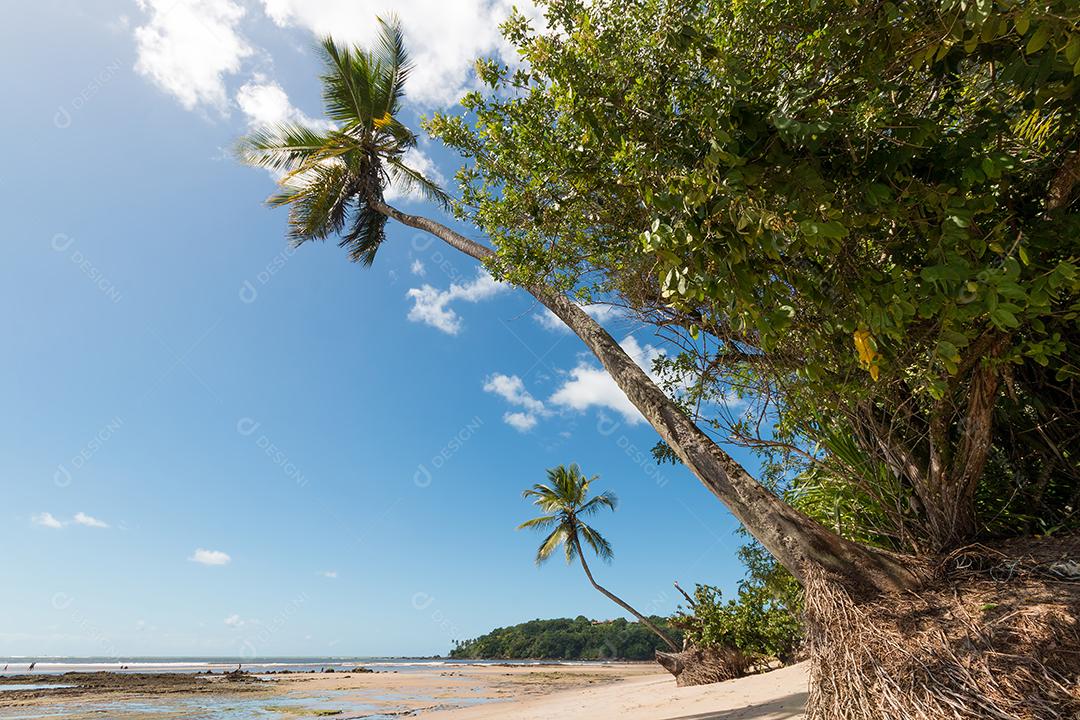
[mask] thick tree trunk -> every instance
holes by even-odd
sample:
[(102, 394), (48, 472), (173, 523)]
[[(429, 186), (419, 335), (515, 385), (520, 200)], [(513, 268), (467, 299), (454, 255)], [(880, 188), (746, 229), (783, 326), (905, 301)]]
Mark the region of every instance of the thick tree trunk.
[[(918, 586), (922, 579), (917, 568), (900, 557), (852, 543), (831, 532), (770, 493), (703, 432), (650, 378), (625, 352), (608, 332), (563, 294), (538, 285), (524, 288), (575, 332), (591, 350), (624, 393), (684, 463), (778, 561), (802, 581), (808, 568), (817, 566), (843, 579), (843, 584), (858, 593), (905, 590)], [(432, 234), (481, 262), (492, 256), (493, 251), (428, 218), (406, 214), (382, 202), (373, 200), (368, 206), (387, 217)]]
[(579, 541), (575, 536), (573, 543), (584, 571), (590, 583), (596, 590), (634, 616), (641, 623), (647, 627), (662, 640), (673, 652), (677, 652), (678, 648), (672, 640), (651, 621), (628, 604), (599, 584), (594, 578), (586, 561)]

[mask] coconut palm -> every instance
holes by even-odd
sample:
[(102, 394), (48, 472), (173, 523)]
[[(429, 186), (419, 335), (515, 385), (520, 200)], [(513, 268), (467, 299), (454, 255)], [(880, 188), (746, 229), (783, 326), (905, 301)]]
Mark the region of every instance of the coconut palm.
[(520, 524), (517, 529), (552, 529), (537, 550), (536, 564), (544, 564), (562, 545), (568, 565), (578, 559), (591, 585), (598, 591), (630, 613), (662, 639), (674, 651), (679, 651), (674, 642), (648, 619), (624, 601), (597, 583), (586, 560), (581, 540), (602, 560), (609, 561), (614, 557), (611, 545), (601, 534), (581, 519), (594, 515), (603, 508), (616, 509), (617, 497), (608, 491), (589, 497), (590, 484), (599, 477), (586, 478), (575, 463), (568, 466), (560, 465), (547, 471), (549, 484), (535, 484), (531, 489), (524, 491), (523, 496), (532, 500), (545, 514)]
[[(403, 212), (385, 201), (384, 190), (392, 180), (445, 206), (449, 199), (440, 189), (404, 161), (417, 139), (397, 118), (410, 65), (397, 21), (380, 22), (380, 40), (375, 51), (339, 47), (329, 37), (321, 44), (326, 70), (321, 79), (329, 123), (325, 131), (299, 124), (281, 124), (254, 132), (239, 144), (240, 159), (278, 174), (283, 191), (268, 200), (273, 205), (290, 205), (290, 235), (296, 244), (337, 235), (353, 260), (370, 265), (384, 239), (387, 218), (432, 235), (482, 263), (491, 263), (495, 251), (428, 217)], [(521, 286), (564, 322), (592, 351), (616, 383), (687, 467), (783, 565), (804, 581), (808, 570), (819, 567), (861, 589), (895, 590), (916, 587), (921, 575), (897, 556), (849, 541), (826, 529), (767, 490), (707, 434), (672, 400), (602, 327), (561, 289), (533, 282)]]
[(329, 36), (319, 46), (326, 70), (322, 77), (323, 99), (330, 122), (325, 130), (294, 122), (278, 124), (256, 130), (240, 142), (238, 152), (243, 162), (279, 173), (282, 191), (267, 200), (271, 206), (290, 206), (290, 236), (296, 244), (337, 235), (353, 260), (370, 266), (385, 236), (386, 214), (378, 209), (384, 202), (384, 190), (390, 182), (444, 206), (449, 199), (439, 187), (404, 162), (407, 152), (416, 146), (416, 137), (397, 117), (411, 66), (398, 20), (380, 21), (379, 45), (375, 51), (339, 47)]

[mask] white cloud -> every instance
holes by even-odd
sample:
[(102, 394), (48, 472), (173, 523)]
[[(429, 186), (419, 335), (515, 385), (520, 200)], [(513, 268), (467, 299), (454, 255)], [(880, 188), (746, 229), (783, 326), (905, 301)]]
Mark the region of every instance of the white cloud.
[(231, 563), (231, 558), (227, 553), (216, 550), (207, 550), (199, 547), (189, 559), (191, 561), (210, 566), (222, 566)]
[(49, 528), (58, 529), (62, 527), (63, 523), (60, 521), (49, 512), (43, 512), (35, 515), (31, 518), (33, 523), (40, 526)]
[(323, 577), (330, 579), (337, 579), (338, 575), (337, 571), (333, 570), (327, 570), (320, 573)]
[(176, 97), (183, 107), (190, 110), (205, 106), (226, 115), (228, 106), (224, 76), (239, 73), (243, 60), (253, 54), (254, 50), (238, 31), (238, 26), (245, 13), (242, 7), (231, 0), (136, 0), (141, 10), (149, 14), (148, 22), (134, 30), (137, 49), (136, 71), (149, 78), (162, 89)]
[(503, 415), (503, 419), (507, 424), (521, 432), (526, 432), (535, 427), (538, 422), (538, 418), (533, 414), (525, 412), (508, 412)]
[[(629, 423), (636, 424), (644, 420), (640, 413), (605, 370), (586, 361), (581, 361), (576, 367), (569, 371), (569, 378), (548, 400), (552, 404), (576, 410), (583, 411), (593, 407), (607, 409), (617, 412)], [(655, 379), (651, 370), (653, 361), (664, 353), (648, 343), (643, 348), (633, 336), (628, 336), (619, 344), (633, 360)]]
[(547, 417), (552, 413), (545, 407), (544, 403), (536, 399), (527, 391), (521, 378), (515, 375), (510, 376), (497, 373), (488, 378), (485, 382), (483, 389), (487, 392), (493, 393), (501, 397), (512, 405), (522, 407), (525, 411), (513, 412), (506, 412), (503, 416), (503, 421), (520, 432), (527, 432), (537, 425), (539, 417)]
[[(621, 315), (621, 309), (615, 306), (603, 304), (592, 304), (581, 307), (584, 311), (594, 319), (601, 323)], [(560, 332), (569, 332), (568, 326), (549, 309), (545, 308), (532, 316), (544, 329)]]
[(419, 288), (410, 289), (406, 295), (415, 302), (408, 314), (409, 320), (426, 324), (452, 335), (458, 334), (462, 328), (461, 318), (449, 305), (456, 301), (475, 303), (488, 299), (508, 289), (508, 285), (495, 280), (481, 267), (476, 279), (464, 284), (453, 283), (445, 292), (427, 284)]
[[(546, 402), (537, 399), (528, 390), (520, 377), (496, 373), (486, 380), (483, 389), (501, 397), (510, 405), (520, 407), (522, 411), (507, 411), (503, 417), (504, 422), (523, 433), (535, 427), (540, 419), (553, 415), (553, 406), (568, 410), (583, 411), (593, 408), (615, 411), (631, 424), (643, 422), (644, 418), (605, 370), (582, 358), (576, 366), (565, 373), (565, 379)], [(632, 335), (628, 335), (620, 344), (624, 351), (656, 381), (652, 368), (654, 361), (665, 353), (661, 350), (649, 344), (642, 346)]]
[(89, 527), (98, 528), (110, 528), (109, 524), (96, 518), (82, 512), (78, 512), (74, 517), (74, 522), (77, 524)]
[(252, 79), (240, 87), (236, 94), (236, 102), (252, 127), (262, 127), (279, 125), (283, 123), (296, 123), (324, 131), (334, 126), (329, 121), (311, 118), (292, 105), (286, 92), (278, 83), (260, 74), (255, 74)]
[(413, 261), (410, 267), (410, 271), (415, 275), (422, 277), (426, 275), (426, 268), (424, 264), (421, 260), (417, 259)]
[(546, 410), (543, 403), (535, 398), (527, 391), (521, 378), (515, 375), (509, 376), (497, 373), (488, 378), (484, 385), (484, 390), (498, 395), (513, 405), (521, 406), (531, 413), (544, 414)]
[(455, 102), (464, 91), (474, 87), (473, 62), (478, 57), (499, 53), (512, 63), (516, 60), (515, 54), (506, 47), (498, 27), (516, 4), (533, 17), (540, 16), (531, 3), (509, 0), (397, 0), (391, 5), (382, 0), (263, 0), (264, 11), (279, 26), (300, 26), (319, 36), (332, 35), (337, 42), (369, 46), (377, 36), (376, 16), (385, 16), (390, 7), (400, 18), (415, 67), (407, 87), (408, 96), (420, 104), (444, 106)]
[(228, 626), (236, 628), (243, 626), (246, 622), (237, 614), (233, 614), (224, 619), (224, 623)]

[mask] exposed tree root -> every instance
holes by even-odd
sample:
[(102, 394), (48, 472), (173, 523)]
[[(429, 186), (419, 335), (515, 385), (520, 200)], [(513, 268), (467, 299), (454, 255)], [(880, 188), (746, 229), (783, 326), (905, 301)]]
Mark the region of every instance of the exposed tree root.
[(937, 720), (950, 719), (1051, 720), (1080, 719), (1080, 593), (1080, 537), (1042, 540), (993, 549), (980, 546), (960, 550), (942, 561), (938, 581), (920, 591), (862, 602), (820, 571), (810, 573), (806, 587), (807, 633), (812, 662), (808, 720)]
[(672, 653), (657, 651), (656, 656), (657, 662), (675, 676), (678, 687), (709, 684), (744, 676), (749, 671), (751, 664), (750, 658), (738, 650), (730, 649), (706, 649), (691, 647), (677, 653)]

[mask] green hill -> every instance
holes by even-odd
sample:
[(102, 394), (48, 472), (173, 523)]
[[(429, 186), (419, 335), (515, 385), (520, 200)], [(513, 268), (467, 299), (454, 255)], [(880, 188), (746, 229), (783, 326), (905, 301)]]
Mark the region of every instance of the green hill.
[[(664, 643), (643, 625), (620, 618), (612, 621), (594, 621), (582, 616), (572, 619), (534, 620), (509, 627), (496, 629), (478, 638), (458, 642), (449, 656), (456, 659), (486, 659), (617, 660), (651, 660), (657, 649), (666, 650)], [(677, 643), (681, 643), (681, 632), (669, 626), (668, 619), (656, 616), (648, 618), (670, 635)]]

